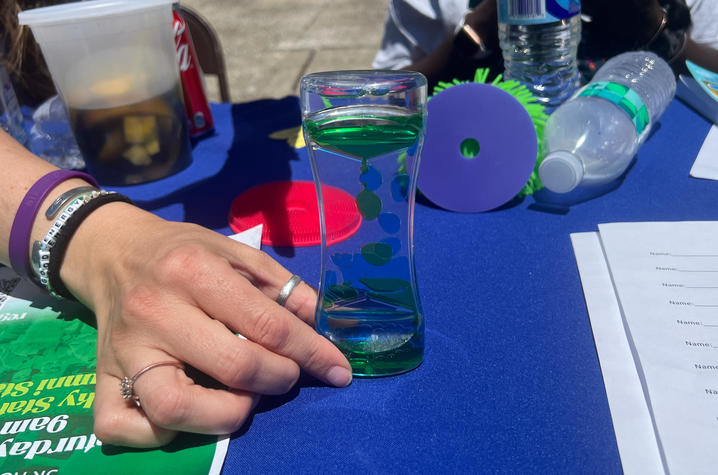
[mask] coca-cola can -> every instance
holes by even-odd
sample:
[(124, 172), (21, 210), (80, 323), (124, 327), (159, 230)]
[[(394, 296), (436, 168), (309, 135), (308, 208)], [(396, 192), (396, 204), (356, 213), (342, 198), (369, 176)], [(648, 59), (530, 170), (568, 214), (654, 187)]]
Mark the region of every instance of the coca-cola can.
[(188, 26), (176, 8), (173, 11), (173, 24), (174, 38), (183, 92), (185, 110), (188, 121), (188, 130), (190, 137), (195, 138), (204, 135), (214, 130), (214, 125), (203, 83), (202, 73), (198, 63), (197, 57)]

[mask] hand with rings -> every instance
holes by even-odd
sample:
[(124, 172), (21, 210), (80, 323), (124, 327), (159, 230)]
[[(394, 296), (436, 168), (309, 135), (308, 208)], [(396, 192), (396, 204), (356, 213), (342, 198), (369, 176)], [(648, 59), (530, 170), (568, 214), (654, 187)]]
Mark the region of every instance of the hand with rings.
[[(170, 441), (178, 431), (217, 434), (232, 433), (241, 427), (262, 395), (284, 394), (296, 384), (301, 369), (332, 386), (347, 386), (351, 381), (351, 367), (341, 352), (312, 328), (317, 295), (313, 289), (264, 253), (194, 224), (167, 222), (126, 203), (109, 203), (87, 217), (70, 242), (59, 276), (76, 297), (96, 312), (98, 332), (95, 433), (102, 442), (135, 447), (160, 446)], [(204, 386), (192, 379), (189, 367), (214, 379), (220, 384)]]

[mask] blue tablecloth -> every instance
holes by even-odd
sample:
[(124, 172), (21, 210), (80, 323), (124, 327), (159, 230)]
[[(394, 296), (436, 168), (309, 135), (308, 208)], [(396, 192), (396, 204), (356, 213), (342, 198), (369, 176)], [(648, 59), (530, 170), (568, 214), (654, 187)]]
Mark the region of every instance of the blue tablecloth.
[[(223, 473), (389, 473), (502, 472), (525, 473), (621, 473), (621, 467), (601, 373), (568, 233), (596, 230), (601, 222), (660, 220), (717, 220), (718, 183), (690, 178), (687, 174), (711, 125), (682, 103), (674, 99), (624, 178), (590, 199), (575, 192), (570, 202), (545, 192), (482, 214), (452, 214), (420, 200), (415, 211), (416, 270), (427, 325), (425, 362), (417, 369), (401, 376), (378, 379), (357, 379), (346, 389), (329, 388), (306, 376), (287, 396), (265, 397), (249, 422), (232, 438)], [(296, 97), (248, 103), (212, 105), (217, 133), (195, 144), (193, 165), (179, 174), (151, 184), (120, 188), (143, 207), (169, 219), (195, 222), (229, 235), (227, 216), (233, 198), (255, 184), (283, 179), (312, 180), (306, 149), (295, 149), (286, 142), (268, 138), (272, 132), (301, 124)], [(264, 248), (268, 253), (310, 283), (319, 283), (319, 248)]]

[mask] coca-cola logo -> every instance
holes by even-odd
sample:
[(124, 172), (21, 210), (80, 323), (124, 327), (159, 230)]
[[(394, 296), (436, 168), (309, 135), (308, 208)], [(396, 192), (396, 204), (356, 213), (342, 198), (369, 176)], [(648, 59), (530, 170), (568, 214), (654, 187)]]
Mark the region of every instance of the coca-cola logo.
[(181, 71), (187, 71), (191, 65), (191, 61), (188, 42), (185, 39), (186, 22), (176, 15), (173, 24), (174, 36), (177, 58), (180, 70)]

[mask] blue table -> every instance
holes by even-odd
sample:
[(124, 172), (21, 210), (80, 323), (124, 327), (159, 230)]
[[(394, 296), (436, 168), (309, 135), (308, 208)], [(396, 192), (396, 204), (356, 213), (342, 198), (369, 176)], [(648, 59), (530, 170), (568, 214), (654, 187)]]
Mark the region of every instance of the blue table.
[[(575, 193), (568, 207), (550, 192), (512, 202), (500, 209), (482, 214), (460, 214), (441, 210), (422, 200), (416, 205), (415, 232), (417, 277), (427, 325), (425, 361), (419, 368), (402, 376), (379, 379), (355, 379), (350, 388), (331, 389), (306, 376), (287, 396), (263, 398), (252, 419), (232, 438), (223, 473), (444, 473), (448, 472), (577, 473), (621, 473), (621, 466), (600, 369), (569, 236), (571, 232), (594, 231), (601, 222), (660, 220), (717, 220), (718, 183), (690, 178), (687, 174), (711, 125), (682, 103), (674, 99), (626, 175), (592, 200)], [(178, 175), (150, 184), (120, 189), (145, 208), (169, 219), (196, 222), (228, 235), (227, 214), (233, 198), (257, 183), (286, 179), (312, 180), (307, 151), (267, 137), (272, 132), (301, 124), (296, 97), (240, 104), (213, 104), (217, 134), (195, 144), (193, 165)], [(319, 278), (319, 248), (263, 248), (292, 271), (316, 286)]]

